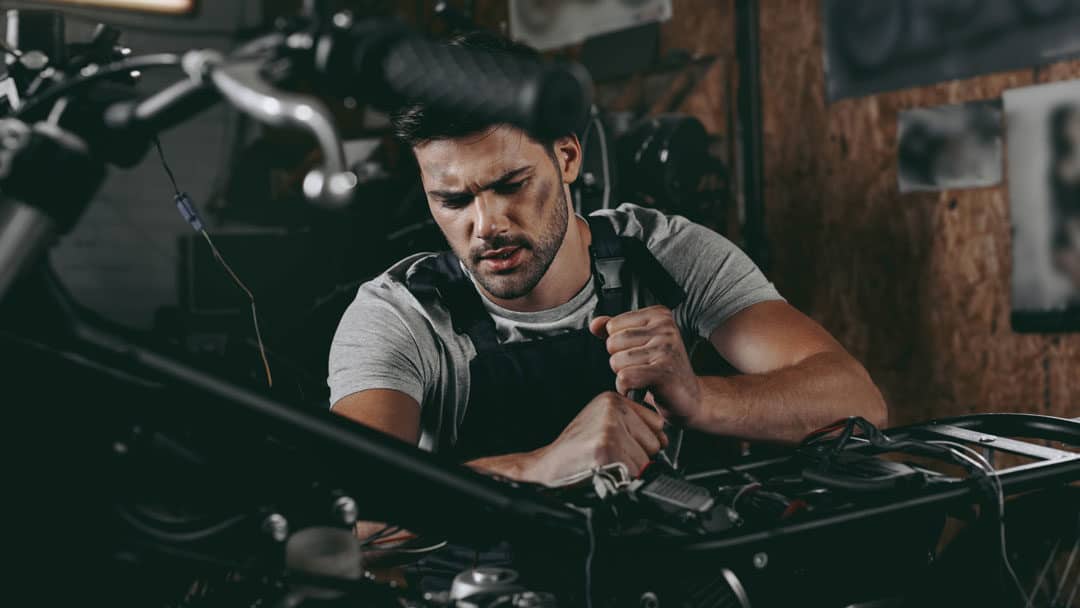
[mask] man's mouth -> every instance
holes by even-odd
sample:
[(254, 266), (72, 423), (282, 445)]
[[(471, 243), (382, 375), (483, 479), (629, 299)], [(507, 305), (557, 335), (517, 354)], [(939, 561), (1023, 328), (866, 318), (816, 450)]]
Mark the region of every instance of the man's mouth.
[(504, 247), (494, 250), (488, 251), (481, 255), (481, 259), (507, 259), (517, 251), (520, 247)]
[(491, 271), (496, 272), (505, 272), (515, 268), (522, 262), (524, 248), (517, 246), (511, 246), (487, 251), (480, 255), (481, 263)]

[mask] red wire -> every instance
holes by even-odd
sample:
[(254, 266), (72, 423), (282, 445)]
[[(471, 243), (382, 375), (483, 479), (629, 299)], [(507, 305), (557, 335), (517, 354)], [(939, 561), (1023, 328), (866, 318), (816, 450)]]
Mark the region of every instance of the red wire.
[(404, 534), (406, 535), (387, 537), (389, 538), (378, 539), (370, 542), (367, 544), (373, 545), (377, 545), (384, 544), (390, 542), (395, 542), (411, 540), (416, 538), (416, 535), (410, 534)]
[(808, 434), (802, 441), (805, 442), (837, 430), (843, 429), (847, 423), (847, 418), (836, 421), (826, 426), (820, 428)]

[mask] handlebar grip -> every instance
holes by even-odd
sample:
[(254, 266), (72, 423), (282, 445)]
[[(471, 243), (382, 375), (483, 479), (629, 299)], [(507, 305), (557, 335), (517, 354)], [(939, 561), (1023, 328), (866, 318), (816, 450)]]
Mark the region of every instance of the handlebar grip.
[(139, 101), (118, 103), (111, 106), (105, 111), (105, 123), (110, 128), (140, 133), (152, 136), (186, 120), (208, 108), (220, 99), (220, 94), (211, 86), (205, 82), (188, 79), (180, 81), (149, 97)]
[(568, 65), (543, 64), (509, 56), (498, 56), (463, 48), (444, 45), (413, 37), (402, 37), (392, 44), (383, 61), (384, 81), (401, 97), (426, 103), (441, 111), (460, 115), (463, 119), (487, 122), (504, 122), (516, 125), (539, 137), (554, 137), (577, 130), (584, 122), (591, 95), (591, 86), (583, 69)]

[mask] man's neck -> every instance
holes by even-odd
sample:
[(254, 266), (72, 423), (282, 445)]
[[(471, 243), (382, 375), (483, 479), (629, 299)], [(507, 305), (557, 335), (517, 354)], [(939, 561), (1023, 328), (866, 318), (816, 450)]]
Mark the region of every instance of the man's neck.
[(498, 306), (518, 312), (534, 312), (550, 309), (566, 303), (579, 293), (591, 277), (591, 260), (589, 250), (591, 235), (587, 221), (573, 213), (568, 224), (566, 234), (556, 256), (540, 281), (527, 295), (513, 299), (504, 299), (496, 298), (482, 288), (483, 295)]

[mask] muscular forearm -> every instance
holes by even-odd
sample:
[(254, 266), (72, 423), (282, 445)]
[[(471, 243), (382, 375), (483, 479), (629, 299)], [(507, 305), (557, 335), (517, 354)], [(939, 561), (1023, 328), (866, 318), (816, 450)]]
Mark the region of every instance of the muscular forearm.
[(482, 472), (497, 475), (511, 479), (537, 483), (547, 483), (551, 481), (546, 478), (538, 465), (539, 457), (538, 452), (521, 452), (480, 458), (466, 463), (467, 466)]
[(825, 352), (809, 357), (798, 364), (767, 373), (729, 377), (700, 377), (702, 405), (699, 416), (688, 422), (691, 427), (710, 433), (763, 441), (796, 442), (810, 432), (842, 417), (861, 416), (877, 425), (884, 426), (887, 418), (886, 407), (880, 393), (864, 369), (845, 352)]
[(659, 414), (612, 391), (607, 391), (596, 396), (581, 410), (553, 442), (531, 451), (476, 459), (466, 463), (477, 470), (519, 480), (550, 485), (555, 485), (584, 472), (613, 463), (622, 463), (631, 475), (635, 475), (647, 465), (652, 457), (669, 442), (664, 432), (664, 420)]

